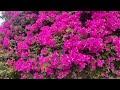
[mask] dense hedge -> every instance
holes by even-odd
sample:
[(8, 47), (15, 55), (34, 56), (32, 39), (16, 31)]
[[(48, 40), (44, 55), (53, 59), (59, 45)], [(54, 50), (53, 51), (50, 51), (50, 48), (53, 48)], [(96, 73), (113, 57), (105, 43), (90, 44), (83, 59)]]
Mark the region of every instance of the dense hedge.
[(0, 59), (2, 63), (5, 63), (5, 68), (10, 70), (10, 74), (0, 74), (0, 78), (9, 78), (32, 79), (54, 79), (59, 78), (57, 79), (86, 78), (118, 78), (120, 75), (120, 11), (4, 11), (2, 17), (6, 20), (0, 28), (0, 55), (1, 55)]

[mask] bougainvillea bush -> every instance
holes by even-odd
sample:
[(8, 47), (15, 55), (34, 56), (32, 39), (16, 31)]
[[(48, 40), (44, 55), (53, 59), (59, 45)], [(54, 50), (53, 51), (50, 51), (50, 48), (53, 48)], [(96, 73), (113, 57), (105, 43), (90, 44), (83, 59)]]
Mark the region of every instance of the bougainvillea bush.
[(120, 11), (4, 11), (2, 17), (6, 20), (0, 28), (0, 55), (4, 53), (6, 54), (0, 57), (0, 59), (2, 62), (6, 63), (8, 68), (12, 71), (13, 76), (10, 74), (9, 78), (28, 79), (100, 79), (119, 78), (120, 74)]

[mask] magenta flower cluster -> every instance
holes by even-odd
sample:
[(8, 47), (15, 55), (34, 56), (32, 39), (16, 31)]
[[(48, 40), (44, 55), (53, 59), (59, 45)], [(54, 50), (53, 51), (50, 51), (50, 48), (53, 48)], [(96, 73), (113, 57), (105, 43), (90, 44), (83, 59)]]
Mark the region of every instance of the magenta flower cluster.
[[(58, 78), (58, 79), (69, 78), (73, 72), (81, 73), (85, 72), (85, 70), (89, 68), (90, 72), (96, 72), (101, 69), (100, 76), (103, 77), (107, 77), (108, 73), (109, 75), (115, 74), (114, 75), (120, 76), (120, 70), (119, 66), (120, 56), (120, 19), (120, 11), (20, 11), (9, 11), (4, 13), (5, 16), (9, 17), (0, 28), (0, 35), (2, 36), (1, 43), (3, 47), (6, 51), (11, 51), (10, 55), (16, 55), (8, 60), (9, 65), (13, 67), (16, 71), (20, 73), (21, 79), (27, 79), (31, 78), (35, 79)], [(75, 68), (75, 70), (72, 69)], [(89, 76), (88, 72), (87, 73)]]

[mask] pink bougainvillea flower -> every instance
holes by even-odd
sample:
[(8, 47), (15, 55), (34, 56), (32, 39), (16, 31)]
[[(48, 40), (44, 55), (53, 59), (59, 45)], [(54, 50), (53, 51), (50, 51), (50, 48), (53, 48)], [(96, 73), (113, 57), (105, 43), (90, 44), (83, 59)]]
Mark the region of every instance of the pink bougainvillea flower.
[(117, 76), (120, 76), (120, 71), (119, 69), (116, 73)]
[(3, 44), (5, 47), (9, 47), (10, 46), (10, 42), (9, 38), (5, 37), (3, 43)]
[(104, 63), (104, 60), (97, 60), (97, 63), (99, 67), (103, 67)]
[(29, 46), (24, 42), (19, 42), (17, 46), (18, 48), (18, 50), (28, 50), (29, 48)]

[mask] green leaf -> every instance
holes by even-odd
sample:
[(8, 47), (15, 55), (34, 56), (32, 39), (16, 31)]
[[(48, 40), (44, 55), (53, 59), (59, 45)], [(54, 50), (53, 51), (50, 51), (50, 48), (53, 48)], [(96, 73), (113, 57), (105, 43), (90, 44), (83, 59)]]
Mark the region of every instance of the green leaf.
[(52, 49), (48, 48), (47, 51), (48, 53), (52, 53)]
[(69, 32), (67, 33), (74, 31), (70, 28), (69, 28), (65, 31), (67, 32)]

